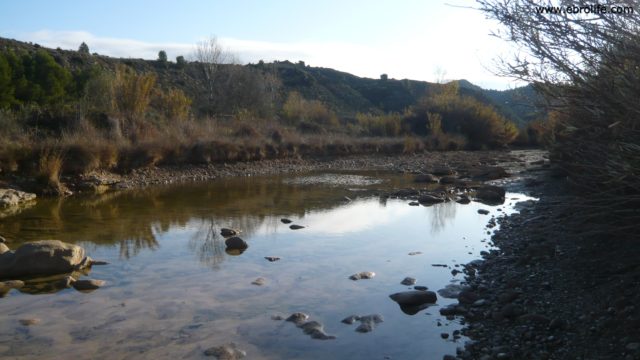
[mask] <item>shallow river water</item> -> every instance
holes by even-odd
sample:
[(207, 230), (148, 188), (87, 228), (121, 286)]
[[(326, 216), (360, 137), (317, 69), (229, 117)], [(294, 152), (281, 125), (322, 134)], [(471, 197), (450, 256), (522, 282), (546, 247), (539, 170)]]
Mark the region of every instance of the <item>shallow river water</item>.
[[(371, 195), (371, 190), (416, 186), (407, 175), (368, 173), (297, 174), (292, 176), (230, 179), (209, 183), (161, 187), (95, 196), (76, 196), (66, 199), (44, 200), (14, 216), (0, 219), (0, 231), (14, 248), (24, 241), (51, 238), (82, 245), (92, 258), (107, 261), (110, 265), (94, 266), (87, 278), (106, 280), (106, 286), (87, 294), (70, 289), (33, 295), (13, 290), (0, 301), (0, 358), (31, 359), (114, 359), (205, 358), (204, 349), (232, 342), (247, 353), (247, 359), (441, 359), (444, 354), (452, 354), (467, 339), (442, 339), (441, 335), (462, 328), (457, 320), (450, 321), (439, 315), (438, 308), (454, 301), (439, 296), (437, 304), (412, 315), (404, 313), (388, 295), (412, 288), (399, 283), (408, 275), (433, 292), (462, 279), (462, 274), (453, 277), (451, 270), (479, 257), (479, 252), (490, 247), (487, 223), (491, 217), (512, 213), (514, 203), (529, 199), (522, 194), (508, 193), (505, 205), (489, 206), (473, 202), (465, 206), (452, 202), (429, 206), (409, 206), (406, 200), (386, 199)], [(324, 325), (325, 332), (337, 338), (332, 340), (314, 340), (290, 322), (271, 319), (276, 315), (286, 317), (295, 312), (303, 312)], [(250, 248), (240, 255), (227, 254), (219, 230), (223, 227), (240, 229)], [(357, 324), (347, 325), (339, 321), (350, 315), (380, 314), (384, 319), (371, 333), (356, 333)], [(347, 277), (363, 270), (377, 273), (373, 279), (353, 281)], [(306, 228), (293, 231), (279, 219), (287, 218)], [(22, 325), (24, 319), (38, 319), (37, 325)], [(264, 256), (280, 256), (280, 261), (268, 262)], [(258, 278), (265, 278), (262, 287), (251, 283)], [(490, 210), (490, 215), (477, 214), (480, 208)]]

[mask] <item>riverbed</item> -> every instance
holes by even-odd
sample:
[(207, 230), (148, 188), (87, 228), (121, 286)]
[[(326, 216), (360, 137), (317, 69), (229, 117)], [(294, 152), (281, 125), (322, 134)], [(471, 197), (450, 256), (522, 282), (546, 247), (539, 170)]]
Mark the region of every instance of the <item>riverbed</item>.
[[(404, 312), (388, 295), (414, 288), (400, 283), (406, 277), (416, 278), (416, 284), (434, 291), (463, 280), (463, 274), (454, 273), (492, 247), (490, 237), (497, 227), (487, 226), (491, 218), (512, 214), (516, 203), (532, 199), (520, 193), (507, 193), (505, 204), (491, 206), (475, 202), (464, 205), (452, 201), (430, 206), (409, 206), (409, 201), (380, 196), (391, 189), (422, 186), (413, 182), (413, 175), (386, 172), (342, 171), (223, 179), (206, 183), (163, 186), (91, 196), (42, 200), (17, 215), (0, 220), (0, 233), (9, 239), (12, 249), (24, 241), (53, 238), (83, 246), (90, 256), (110, 264), (94, 268), (86, 278), (106, 280), (106, 286), (87, 294), (70, 289), (34, 294), (13, 291), (0, 300), (0, 356), (15, 358), (111, 358), (115, 359), (168, 358), (205, 358), (204, 349), (232, 342), (252, 359), (375, 359), (440, 358), (445, 354), (451, 354), (467, 340), (459, 336), (460, 320), (446, 320), (437, 309), (456, 301), (439, 296), (436, 304), (412, 314)], [(293, 324), (279, 319), (300, 311), (324, 325), (324, 331), (336, 339), (314, 340)], [(340, 321), (347, 316), (377, 314), (385, 320), (368, 333), (356, 332), (357, 324), (347, 325)], [(240, 254), (226, 251), (220, 228), (235, 228), (250, 247)], [(374, 278), (352, 281), (348, 276), (363, 271), (375, 272)], [(293, 231), (283, 218), (305, 227)], [(477, 213), (481, 208), (489, 211), (488, 215)], [(264, 257), (278, 257), (278, 261), (269, 261)], [(29, 325), (23, 320), (37, 320)]]

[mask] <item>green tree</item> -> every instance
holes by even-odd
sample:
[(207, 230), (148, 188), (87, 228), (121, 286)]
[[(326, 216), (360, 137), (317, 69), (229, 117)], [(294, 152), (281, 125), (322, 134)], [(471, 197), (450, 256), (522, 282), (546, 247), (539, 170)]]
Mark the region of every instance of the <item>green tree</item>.
[(68, 70), (57, 64), (53, 57), (44, 50), (39, 50), (33, 57), (31, 61), (30, 74), (28, 78), (33, 88), (32, 96), (31, 100), (43, 105), (56, 106), (61, 104), (64, 100), (66, 96), (66, 90), (71, 81), (71, 75)]
[(8, 61), (5, 59), (4, 55), (0, 54), (0, 109), (5, 109), (9, 107), (14, 101), (14, 88), (12, 82), (12, 75), (11, 68)]
[(83, 41), (79, 47), (78, 52), (82, 54), (86, 54), (89, 55), (90, 53), (90, 51), (88, 45), (84, 42)]
[(186, 65), (186, 61), (184, 57), (184, 56), (181, 55), (176, 57), (176, 63), (179, 68), (184, 68)]
[(157, 60), (162, 63), (166, 63), (168, 60), (166, 52), (164, 50), (160, 50), (158, 54), (158, 58)]

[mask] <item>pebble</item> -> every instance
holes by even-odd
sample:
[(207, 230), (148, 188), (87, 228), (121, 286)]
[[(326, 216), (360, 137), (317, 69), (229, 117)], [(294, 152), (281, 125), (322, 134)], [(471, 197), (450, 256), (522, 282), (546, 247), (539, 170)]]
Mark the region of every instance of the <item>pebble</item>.
[(272, 256), (265, 256), (267, 257), (263, 257), (270, 262), (274, 262), (277, 261), (281, 259), (280, 257)]
[(282, 218), (280, 221), (284, 224), (289, 224), (293, 222), (292, 220), (286, 218)]
[(362, 272), (354, 274), (349, 276), (349, 279), (356, 281), (356, 280), (367, 279), (371, 279), (376, 276), (374, 272), (364, 271), (366, 272)]
[(290, 225), (289, 228), (293, 230), (296, 230), (305, 228), (306, 227), (299, 225), (297, 225), (293, 224), (295, 225)]

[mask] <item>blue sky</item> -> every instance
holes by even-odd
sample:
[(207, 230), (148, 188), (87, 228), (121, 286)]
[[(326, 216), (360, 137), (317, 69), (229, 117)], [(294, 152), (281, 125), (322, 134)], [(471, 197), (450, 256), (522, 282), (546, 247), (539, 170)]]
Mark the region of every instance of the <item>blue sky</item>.
[(507, 44), (488, 35), (495, 26), (475, 10), (450, 5), (474, 6), (471, 0), (398, 0), (394, 1), (358, 0), (293, 1), (289, 0), (177, 1), (156, 0), (64, 1), (25, 0), (0, 2), (0, 36), (35, 42), (46, 46), (76, 49), (82, 41), (86, 41), (92, 52), (115, 56), (155, 58), (160, 49), (166, 50), (171, 59), (180, 54), (189, 57), (196, 42), (213, 35), (243, 62), (280, 60), (303, 61), (312, 66), (331, 67), (361, 76), (376, 77), (387, 72), (390, 77), (435, 81), (440, 68), (446, 72), (446, 79), (465, 78), (484, 87), (503, 88), (516, 86), (510, 80), (494, 76), (491, 72), (495, 58), (508, 52)]

